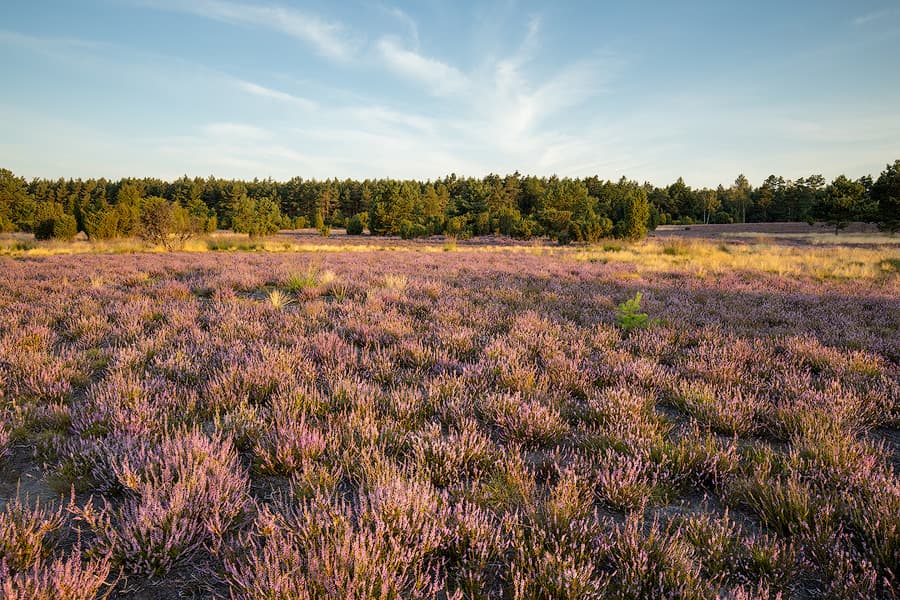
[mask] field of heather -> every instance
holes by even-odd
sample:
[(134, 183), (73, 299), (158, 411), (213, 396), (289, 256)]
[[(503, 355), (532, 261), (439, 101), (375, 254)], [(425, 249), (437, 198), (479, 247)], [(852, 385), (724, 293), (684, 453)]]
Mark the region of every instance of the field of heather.
[[(431, 242), (297, 248), (289, 240), (265, 251), (98, 254), (29, 253), (0, 257), (0, 597), (13, 599), (168, 598), (295, 599), (318, 598), (896, 598), (900, 590), (900, 261), (897, 244), (816, 247), (742, 240), (651, 239), (640, 243), (574, 248)], [(640, 293), (640, 306), (629, 315), (618, 306)]]

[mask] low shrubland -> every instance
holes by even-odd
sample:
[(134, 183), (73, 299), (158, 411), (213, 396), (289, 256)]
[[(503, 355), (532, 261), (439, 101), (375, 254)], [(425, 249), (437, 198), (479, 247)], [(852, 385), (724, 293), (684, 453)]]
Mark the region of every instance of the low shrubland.
[[(20, 599), (124, 597), (325, 598), (895, 598), (900, 557), (900, 447), (900, 279), (861, 249), (841, 250), (823, 267), (792, 248), (775, 264), (765, 249), (754, 264), (742, 243), (725, 250), (696, 241), (670, 247), (653, 241), (612, 250), (476, 249), (383, 251), (94, 255), (0, 258), (0, 597)], [(836, 276), (843, 251), (872, 265)]]

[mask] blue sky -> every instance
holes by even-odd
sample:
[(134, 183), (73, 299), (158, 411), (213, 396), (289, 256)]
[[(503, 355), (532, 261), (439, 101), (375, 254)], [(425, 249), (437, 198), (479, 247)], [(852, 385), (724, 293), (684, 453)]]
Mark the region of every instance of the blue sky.
[(791, 179), (812, 174), (876, 175), (900, 154), (900, 3), (895, 0), (761, 2), (556, 2), (432, 0), (409, 1), (351, 0), (344, 2), (273, 0), (4, 0), (0, 14), (0, 165), (28, 177), (154, 176), (291, 177), (438, 177), (451, 173), (479, 176), (492, 172), (626, 177), (663, 185), (682, 175), (693, 186), (727, 184), (743, 171), (755, 185), (772, 172)]

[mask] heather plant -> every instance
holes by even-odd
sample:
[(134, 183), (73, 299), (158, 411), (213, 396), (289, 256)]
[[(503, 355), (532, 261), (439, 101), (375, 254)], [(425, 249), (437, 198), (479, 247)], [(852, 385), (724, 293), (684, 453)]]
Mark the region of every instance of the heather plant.
[[(602, 597), (608, 588), (609, 576), (603, 569), (596, 557), (596, 546), (564, 535), (558, 538), (538, 528), (532, 528), (524, 538), (515, 542), (516, 555), (510, 567), (512, 597), (518, 600), (536, 600), (544, 598), (556, 598), (565, 599)], [(574, 537), (581, 537), (577, 531)]]
[(842, 500), (842, 511), (846, 514), (847, 528), (851, 538), (855, 541), (865, 559), (878, 572), (879, 576), (896, 586), (898, 582), (897, 565), (900, 564), (900, 521), (896, 518), (900, 511), (900, 487), (891, 472), (879, 477), (872, 477), (868, 489), (854, 496), (845, 495)]
[(549, 446), (558, 441), (569, 429), (559, 413), (555, 408), (536, 399), (528, 398), (520, 394), (496, 394), (484, 399), (480, 410), (484, 412), (500, 430), (505, 440), (532, 446)]
[(543, 507), (547, 520), (554, 525), (563, 528), (567, 527), (573, 523), (589, 517), (593, 510), (593, 486), (588, 478), (572, 465), (559, 470), (557, 482), (551, 487)]
[(446, 585), (437, 557), (432, 555), (447, 539), (444, 526), (438, 524), (440, 502), (424, 488), (397, 483), (361, 495), (356, 510), (346, 503), (317, 496), (297, 506), (278, 499), (273, 508), (261, 507), (253, 536), (244, 538), (230, 556), (226, 554), (224, 576), (235, 598), (269, 598), (272, 594), (302, 598), (429, 598)]
[(126, 500), (121, 506), (115, 507), (104, 501), (103, 508), (94, 508), (92, 499), (85, 506), (72, 508), (77, 519), (85, 524), (95, 535), (94, 550), (108, 555), (129, 572), (144, 575), (163, 575), (174, 567), (193, 558), (203, 549), (216, 550), (225, 536), (248, 512), (248, 483), (240, 468), (234, 449), (220, 437), (209, 438), (197, 432), (170, 437), (157, 447), (143, 446), (129, 456), (124, 456), (117, 468), (117, 477), (126, 491)]
[(0, 462), (11, 453), (12, 430), (11, 423), (12, 419), (7, 416), (7, 411), (0, 412)]
[(340, 491), (341, 482), (345, 479), (345, 472), (341, 464), (320, 460), (308, 460), (291, 476), (290, 489), (293, 496), (299, 500), (303, 500), (315, 497), (337, 497)]
[(673, 597), (691, 599), (708, 598), (711, 594), (710, 584), (702, 578), (700, 565), (695, 559), (691, 546), (676, 533), (666, 529), (656, 520), (646, 523), (641, 515), (636, 513), (629, 516), (624, 523), (619, 524), (597, 550), (613, 574), (604, 589), (604, 594), (621, 598), (653, 598)]
[(217, 432), (229, 440), (239, 450), (247, 450), (253, 447), (262, 434), (265, 426), (262, 416), (258, 407), (246, 401), (244, 401), (229, 410), (215, 412), (214, 425)]
[(17, 490), (16, 495), (9, 500), (0, 514), (0, 563), (13, 572), (23, 572), (50, 556), (62, 537), (64, 528), (67, 524), (67, 517), (61, 504), (54, 509), (46, 506), (42, 507), (38, 499), (32, 504), (27, 496), (23, 499)]
[(699, 425), (727, 435), (748, 435), (756, 429), (756, 418), (762, 404), (755, 393), (730, 386), (717, 386), (695, 381), (682, 381), (673, 393), (670, 401), (677, 408), (696, 420)]
[(807, 482), (802, 479), (797, 472), (790, 470), (782, 474), (776, 472), (777, 467), (768, 460), (756, 466), (752, 474), (734, 482), (729, 493), (733, 499), (753, 512), (765, 526), (784, 536), (798, 535), (809, 531), (824, 501)]
[[(57, 597), (52, 578), (104, 577), (102, 562), (129, 575), (128, 594), (196, 594), (198, 590), (233, 598), (412, 597), (844, 597), (893, 598), (896, 589), (898, 488), (896, 471), (898, 406), (897, 278), (880, 270), (876, 278), (848, 261), (877, 265), (879, 251), (778, 246), (779, 256), (751, 241), (691, 242), (691, 262), (675, 262), (653, 241), (594, 256), (600, 250), (467, 244), (456, 253), (440, 253), (440, 243), (316, 238), (314, 242), (258, 242), (257, 252), (54, 256), (0, 261), (0, 435), (10, 452), (0, 463), (0, 487), (19, 476), (37, 489), (77, 490), (69, 508), (81, 538), (65, 523), (42, 539), (34, 567), (6, 567), (1, 596), (36, 584), (44, 597)], [(651, 290), (665, 325), (624, 330), (613, 322), (614, 300), (633, 294), (635, 284)], [(285, 280), (315, 264), (315, 282), (297, 294)], [(275, 311), (261, 291), (274, 288), (297, 303)], [(387, 289), (386, 275), (406, 277), (405, 289)], [(348, 281), (345, 302), (330, 291)]]
[(645, 506), (657, 490), (657, 484), (660, 477), (659, 467), (644, 455), (631, 455), (611, 450), (603, 451), (597, 459), (594, 476), (596, 496), (600, 502), (614, 509), (626, 512), (635, 511)]
[(676, 519), (676, 530), (679, 536), (691, 545), (707, 580), (717, 585), (726, 584), (756, 587), (787, 594), (792, 592), (801, 567), (800, 559), (796, 547), (779, 539), (765, 535), (745, 534), (739, 524), (732, 520), (727, 510), (720, 517), (707, 514), (691, 515)]
[(661, 465), (667, 473), (667, 482), (674, 487), (684, 490), (697, 488), (715, 490), (721, 490), (725, 484), (738, 474), (741, 464), (737, 447), (734, 441), (726, 442), (707, 432), (702, 432), (695, 421), (684, 431), (675, 437), (663, 441), (651, 450), (651, 459)]
[(111, 561), (107, 558), (84, 561), (80, 552), (77, 548), (66, 558), (58, 558), (51, 561), (38, 561), (28, 568), (18, 572), (10, 572), (8, 565), (0, 561), (0, 595), (7, 600), (105, 600), (115, 588), (109, 581), (111, 570)]
[(492, 442), (479, 429), (476, 423), (470, 420), (465, 422), (459, 431), (453, 431), (445, 435), (438, 424), (432, 424), (422, 432), (414, 437), (411, 443), (413, 460), (420, 471), (426, 475), (436, 486), (445, 487), (459, 482), (466, 477), (477, 477), (479, 472), (487, 468), (494, 453)]
[(653, 396), (643, 391), (626, 386), (619, 386), (610, 388), (592, 389), (584, 403), (576, 408), (578, 418), (585, 427), (583, 444), (587, 447), (611, 447), (622, 452), (641, 450), (646, 450), (662, 442), (666, 427), (654, 409), (655, 405)]
[(453, 588), (468, 598), (488, 598), (496, 596), (496, 588), (498, 581), (503, 574), (502, 570), (509, 544), (508, 538), (505, 534), (512, 525), (507, 520), (502, 520), (492, 513), (465, 501), (460, 501), (449, 508), (450, 518), (448, 522), (450, 536), (441, 553), (447, 562), (448, 588)]
[(493, 470), (472, 490), (473, 500), (480, 505), (490, 509), (510, 511), (534, 506), (537, 488), (534, 475), (529, 469), (517, 448), (513, 446), (507, 448), (506, 452), (496, 464)]
[(326, 450), (326, 436), (301, 413), (296, 406), (287, 405), (282, 401), (274, 404), (264, 418), (266, 425), (254, 446), (254, 454), (257, 467), (261, 473), (268, 474), (290, 475), (298, 470), (303, 464), (316, 459)]

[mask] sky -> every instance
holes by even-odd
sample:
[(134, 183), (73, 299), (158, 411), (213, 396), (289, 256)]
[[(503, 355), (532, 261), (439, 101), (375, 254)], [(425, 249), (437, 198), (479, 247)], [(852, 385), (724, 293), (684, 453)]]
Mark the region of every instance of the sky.
[(876, 175), (900, 155), (900, 0), (610, 2), (422, 0), (293, 1), (289, 0), (2, 0), (0, 12), (0, 165), (26, 177), (214, 176), (232, 178), (437, 178), (452, 173), (468, 176), (511, 173), (632, 179), (664, 185), (681, 176), (692, 186), (727, 185), (743, 172), (755, 186), (771, 173), (794, 179), (819, 172), (827, 177)]

